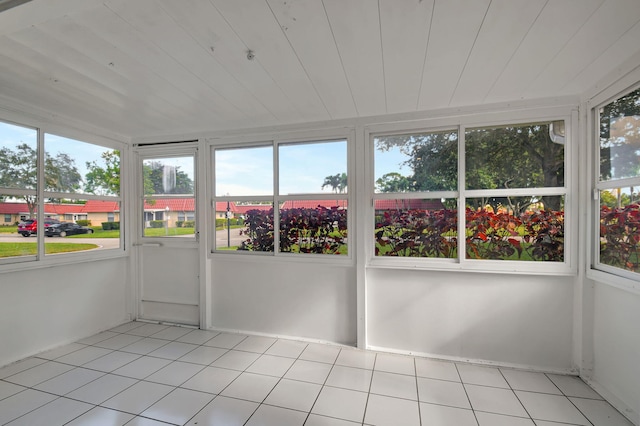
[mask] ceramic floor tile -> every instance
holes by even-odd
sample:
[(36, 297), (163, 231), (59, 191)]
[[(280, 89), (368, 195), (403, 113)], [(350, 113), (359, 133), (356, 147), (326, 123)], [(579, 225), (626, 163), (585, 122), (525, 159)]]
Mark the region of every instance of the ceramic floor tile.
[(57, 396), (51, 394), (30, 389), (29, 389), (6, 398), (0, 401), (0, 424), (4, 425), (6, 423), (22, 416), (58, 398)]
[(474, 410), (519, 417), (530, 417), (512, 390), (485, 386), (473, 385), (465, 384), (464, 386), (467, 392), (469, 399)]
[(170, 327), (159, 324), (155, 324), (147, 323), (143, 325), (132, 329), (125, 333), (139, 336), (148, 337), (165, 329)]
[(326, 416), (341, 419), (357, 422), (362, 422), (364, 417), (364, 413), (368, 395), (367, 393), (344, 389), (330, 387), (324, 386), (313, 408), (312, 413)]
[(276, 385), (279, 379), (274, 377), (244, 372), (238, 377), (221, 392), (221, 395), (231, 397), (242, 399), (255, 402), (262, 402)]
[(329, 375), (325, 384), (330, 386), (354, 390), (368, 392), (370, 388), (372, 375), (373, 371), (369, 370), (335, 365)]
[(420, 419), (418, 403), (419, 402), (373, 394), (369, 396), (364, 419), (364, 423), (379, 426), (394, 426), (398, 425), (409, 426), (420, 426)]
[(574, 376), (548, 374), (549, 379), (561, 390), (564, 395), (571, 397), (598, 399), (603, 399), (600, 395), (578, 377)]
[(137, 379), (143, 379), (154, 373), (172, 362), (171, 360), (146, 356), (141, 356), (141, 357), (126, 365), (112, 372), (114, 374), (120, 375)]
[(220, 396), (218, 396), (193, 418), (186, 424), (190, 426), (243, 426), (255, 411), (259, 405), (258, 403)]
[(514, 391), (526, 409), (530, 416), (535, 420), (545, 420), (578, 425), (590, 425), (589, 421), (578, 411), (568, 398), (563, 396), (535, 393), (520, 391)]
[(130, 345), (121, 348), (121, 352), (122, 351), (139, 354), (142, 355), (146, 355), (168, 344), (169, 342), (165, 340), (149, 338), (144, 338)]
[(163, 346), (148, 354), (150, 356), (168, 359), (176, 360), (181, 357), (185, 355), (198, 347), (199, 346), (186, 343), (176, 342), (170, 342), (164, 346)]
[(279, 356), (265, 355), (260, 356), (255, 362), (245, 370), (248, 372), (267, 375), (281, 377), (285, 374), (295, 361), (294, 359)]
[(180, 386), (184, 388), (215, 394), (218, 394), (238, 377), (242, 372), (233, 370), (214, 367), (205, 367), (205, 368)]
[(132, 321), (134, 322), (131, 322), (125, 323), (121, 325), (111, 329), (108, 331), (120, 333), (125, 333), (129, 331), (142, 326), (146, 324), (145, 323)]
[(87, 347), (58, 358), (55, 360), (58, 362), (78, 366), (85, 364), (108, 354), (113, 350), (89, 346)]
[(201, 371), (205, 367), (202, 365), (175, 361), (152, 374), (144, 379), (147, 381), (164, 384), (172, 386), (179, 386)]
[(249, 336), (233, 348), (236, 350), (240, 350), (249, 352), (253, 352), (262, 354), (272, 346), (278, 339), (259, 336)]
[(60, 357), (71, 353), (84, 348), (88, 345), (77, 343), (72, 343), (67, 345), (66, 345), (38, 354), (37, 357), (49, 360), (53, 360)]
[(371, 352), (362, 351), (354, 349), (349, 349), (343, 348), (340, 352), (335, 362), (336, 365), (367, 369), (373, 369), (375, 361), (376, 355), (375, 353)]
[(193, 330), (187, 334), (180, 337), (175, 341), (186, 343), (201, 345), (210, 340), (219, 334), (218, 332), (214, 332), (205, 330)]
[(56, 377), (39, 384), (35, 388), (39, 390), (62, 396), (97, 379), (106, 373), (77, 367)]
[(569, 398), (573, 403), (594, 426), (633, 426), (633, 424), (607, 402), (602, 400), (584, 399), (571, 397), (573, 398)]
[(416, 377), (400, 374), (384, 372), (385, 371), (374, 371), (370, 391), (373, 394), (383, 395), (392, 397), (408, 399), (416, 401), (418, 400), (417, 393), (417, 388)]
[(303, 426), (307, 417), (307, 413), (292, 410), (284, 408), (265, 405), (261, 405), (252, 416), (246, 424), (246, 426)]
[(127, 334), (120, 334), (111, 338), (95, 343), (94, 346), (100, 347), (108, 349), (117, 350), (134, 343), (144, 338), (140, 336), (131, 335)]
[(205, 346), (200, 346), (178, 359), (180, 361), (194, 363), (204, 365), (208, 365), (212, 363), (223, 355), (228, 351), (227, 349)]
[(68, 423), (64, 426), (122, 426), (128, 423), (132, 419), (134, 418), (134, 415), (104, 408), (102, 407), (95, 407), (79, 417)]
[(85, 385), (66, 395), (67, 397), (98, 405), (131, 386), (135, 384), (137, 380), (130, 378), (107, 374)]
[(97, 343), (119, 335), (120, 334), (115, 332), (110, 331), (106, 331), (78, 340), (76, 343), (87, 345), (94, 345)]
[(452, 362), (428, 359), (426, 358), (420, 358), (416, 357), (415, 360), (417, 376), (435, 379), (446, 380), (450, 381), (461, 382), (456, 365)]
[(0, 380), (36, 366), (48, 362), (44, 359), (34, 358), (28, 358), (23, 360), (16, 362), (0, 368)]
[(180, 327), (170, 327), (155, 333), (151, 337), (158, 339), (169, 340), (173, 341), (178, 339), (188, 334), (195, 329), (190, 328)]
[(240, 351), (230, 350), (215, 361), (210, 365), (216, 367), (225, 368), (243, 371), (247, 368), (261, 356), (255, 353), (245, 352)]
[(476, 412), (476, 416), (479, 424), (479, 426), (536, 426), (532, 420), (528, 418), (522, 418), (482, 412)]
[(93, 405), (65, 398), (59, 398), (9, 423), (10, 426), (42, 426), (63, 425), (88, 411), (93, 408)]
[(320, 344), (310, 343), (305, 349), (302, 353), (299, 358), (303, 360), (319, 362), (331, 364), (335, 363), (336, 360), (340, 351), (340, 347), (326, 344)]
[(287, 340), (279, 340), (269, 347), (265, 354), (292, 358), (298, 358), (300, 355), (306, 348), (308, 344), (304, 342), (293, 341)]
[(126, 424), (126, 426), (167, 426), (167, 424), (168, 423), (159, 421), (152, 419), (141, 417), (135, 417), (135, 418)]
[(0, 381), (0, 400), (1, 400), (16, 394), (26, 389), (25, 387), (4, 381)]
[(461, 383), (417, 377), (418, 387), (419, 401), (424, 402), (443, 405), (460, 408), (471, 408), (467, 395)]
[(145, 410), (172, 391), (174, 388), (170, 386), (142, 381), (141, 381), (124, 390), (115, 396), (106, 401), (101, 405), (105, 407), (133, 414), (139, 414)]
[(345, 420), (328, 417), (315, 414), (310, 414), (304, 426), (355, 426), (362, 424), (359, 422), (353, 422)]
[(266, 404), (307, 412), (310, 411), (322, 387), (322, 385), (305, 382), (283, 379), (277, 383), (275, 387), (268, 396), (264, 402)]
[(399, 374), (414, 376), (416, 375), (416, 371), (414, 363), (414, 357), (390, 354), (378, 354), (375, 363), (375, 370)]
[(452, 407), (427, 403), (420, 403), (420, 414), (423, 425), (427, 426), (478, 426), (475, 416), (472, 410)]
[(85, 364), (82, 367), (105, 372), (110, 372), (122, 367), (139, 358), (141, 355), (124, 352), (115, 351)]
[(517, 370), (505, 369), (501, 369), (503, 375), (513, 390), (519, 390), (543, 393), (556, 394), (560, 395), (561, 393), (557, 386), (543, 373), (532, 372)]
[(290, 379), (303, 381), (320, 384), (324, 384), (332, 368), (332, 365), (324, 363), (297, 359), (287, 372), (284, 377)]
[(176, 389), (170, 393), (143, 412), (142, 416), (170, 423), (182, 425), (185, 423), (209, 403), (215, 397), (210, 394), (184, 389)]
[(47, 362), (3, 379), (9, 382), (27, 387), (31, 387), (64, 373), (74, 368), (75, 367), (52, 361)]
[(241, 342), (249, 336), (238, 334), (224, 333), (220, 333), (205, 343), (203, 343), (207, 346), (211, 346), (226, 349), (232, 349)]
[(466, 364), (456, 364), (461, 378), (462, 382), (466, 384), (471, 384), (504, 388), (510, 388), (503, 376), (498, 368), (481, 366)]

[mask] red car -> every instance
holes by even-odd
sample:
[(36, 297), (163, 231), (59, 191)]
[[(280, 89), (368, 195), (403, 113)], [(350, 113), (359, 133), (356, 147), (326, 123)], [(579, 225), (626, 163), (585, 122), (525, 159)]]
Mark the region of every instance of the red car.
[[(18, 233), (24, 237), (28, 237), (33, 234), (33, 235), (37, 234), (37, 220), (33, 219), (28, 219), (18, 225)], [(46, 218), (45, 221), (45, 227), (55, 223), (60, 223), (57, 219)]]

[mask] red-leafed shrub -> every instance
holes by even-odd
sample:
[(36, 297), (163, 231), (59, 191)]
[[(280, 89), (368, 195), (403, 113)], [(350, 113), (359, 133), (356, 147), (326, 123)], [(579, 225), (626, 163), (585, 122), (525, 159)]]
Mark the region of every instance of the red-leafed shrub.
[(610, 208), (606, 206), (601, 206), (600, 219), (600, 261), (605, 264), (636, 272), (640, 272), (640, 204), (631, 204), (627, 206), (616, 208)]

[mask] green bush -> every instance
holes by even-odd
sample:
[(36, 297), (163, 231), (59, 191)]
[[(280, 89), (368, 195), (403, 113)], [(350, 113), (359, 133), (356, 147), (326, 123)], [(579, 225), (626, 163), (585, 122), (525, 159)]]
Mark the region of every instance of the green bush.
[(76, 223), (81, 226), (91, 226), (91, 221), (89, 220), (77, 220)]
[(112, 227), (111, 229), (115, 230), (119, 230), (120, 228), (120, 222), (110, 222), (112, 223)]
[(112, 224), (113, 226), (113, 222), (102, 222), (101, 225), (102, 225), (102, 229), (106, 231), (108, 230), (112, 230), (113, 229)]
[(195, 226), (195, 221), (193, 220), (189, 221), (184, 221), (183, 223), (183, 227), (186, 228), (194, 228)]
[(153, 220), (155, 221), (150, 221), (150, 227), (153, 228), (163, 228), (165, 225), (165, 221), (159, 220)]
[(183, 226), (184, 222), (184, 221), (179, 220), (175, 222), (176, 227), (179, 228)]

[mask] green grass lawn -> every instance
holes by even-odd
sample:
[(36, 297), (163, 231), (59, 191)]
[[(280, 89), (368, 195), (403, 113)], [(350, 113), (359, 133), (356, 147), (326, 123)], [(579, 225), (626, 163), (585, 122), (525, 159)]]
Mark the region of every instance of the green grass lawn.
[(17, 226), (0, 226), (0, 233), (17, 233)]
[[(25, 256), (33, 255), (37, 254), (37, 242), (26, 242), (24, 243), (0, 243), (0, 258), (6, 257)], [(48, 254), (64, 253), (71, 252), (88, 250), (97, 248), (98, 246), (94, 244), (70, 243), (45, 243), (45, 253)]]

